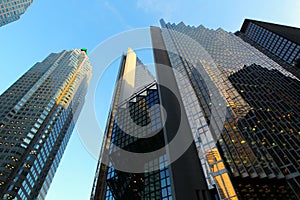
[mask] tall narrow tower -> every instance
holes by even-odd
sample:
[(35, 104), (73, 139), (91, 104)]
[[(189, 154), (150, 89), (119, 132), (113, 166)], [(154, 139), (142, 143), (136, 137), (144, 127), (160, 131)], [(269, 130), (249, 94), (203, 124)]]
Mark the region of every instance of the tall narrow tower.
[[(200, 162), (197, 160), (196, 149), (193, 143), (181, 158), (169, 165), (169, 161), (175, 156), (164, 146), (174, 138), (177, 132), (185, 133), (187, 139), (192, 137), (187, 121), (186, 115), (181, 104), (181, 100), (176, 98), (175, 93), (179, 94), (166, 51), (158, 52), (154, 51), (155, 62), (157, 78), (155, 79), (141, 62), (133, 51), (130, 48), (127, 53), (122, 59), (111, 110), (107, 125), (103, 143), (103, 146), (98, 166), (91, 198), (96, 200), (109, 199), (130, 199), (134, 200), (147, 199), (157, 199), (170, 200), (176, 197), (180, 200), (183, 196), (189, 199), (195, 199), (199, 196), (205, 195), (206, 199), (209, 199), (206, 189), (206, 185), (201, 172)], [(151, 30), (153, 41), (153, 45), (162, 45), (163, 49), (162, 39), (159, 30), (153, 27)], [(167, 66), (168, 70), (162, 72), (159, 68), (159, 64)], [(168, 115), (166, 120), (161, 108), (162, 106)], [(180, 123), (184, 124), (179, 128)], [(190, 166), (188, 171), (186, 166)], [(124, 150), (130, 153), (124, 153)], [(168, 89), (172, 88), (172, 92)]]
[(72, 50), (50, 54), (44, 61), (37, 63), (0, 96), (0, 155), (1, 159), (0, 172), (0, 196), (4, 199), (44, 199), (48, 190), (66, 146), (71, 135), (78, 116), (83, 105), (86, 92), (91, 76), (91, 66), (85, 52), (78, 50)]
[[(129, 48), (127, 54), (122, 57), (118, 80), (116, 86), (111, 110), (106, 129), (103, 146), (95, 179), (95, 187), (92, 194), (92, 199), (98, 200), (107, 199), (127, 199), (162, 198), (162, 194), (159, 188), (153, 188), (149, 186), (155, 184), (159, 186), (162, 180), (166, 181), (164, 185), (166, 191), (164, 195), (168, 198), (171, 194), (169, 169), (165, 165), (166, 160), (165, 155), (152, 159), (152, 168), (155, 161), (157, 165), (162, 165), (162, 168), (154, 173), (131, 173), (124, 170), (116, 169), (115, 162), (120, 162), (124, 165), (129, 164), (138, 164), (118, 156), (113, 160), (112, 155), (120, 153), (117, 147), (135, 152), (143, 152), (150, 151), (164, 143), (163, 136), (161, 132), (162, 122), (159, 109), (153, 107), (160, 102), (156, 82), (153, 76), (141, 62), (134, 51)], [(159, 137), (154, 137), (148, 141), (138, 137), (145, 135), (158, 134)], [(149, 166), (144, 166), (146, 171)], [(134, 126), (130, 122), (131, 122), (138, 126)]]

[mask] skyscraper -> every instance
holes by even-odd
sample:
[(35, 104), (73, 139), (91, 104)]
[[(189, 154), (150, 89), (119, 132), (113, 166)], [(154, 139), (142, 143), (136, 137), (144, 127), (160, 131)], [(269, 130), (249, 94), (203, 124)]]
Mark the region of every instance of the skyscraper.
[(84, 102), (84, 100), (91, 74), (91, 67), (89, 61), (85, 52), (80, 50), (71, 50), (51, 54), (43, 61), (37, 63), (0, 96), (0, 155), (1, 159), (0, 172), (0, 196), (4, 199), (44, 199), (48, 190), (66, 146), (73, 130), (74, 126)]
[(1, 0), (0, 3), (0, 27), (7, 24), (17, 20), (20, 19), (20, 16), (25, 13), (28, 7), (32, 4), (33, 0), (8, 0)]
[(240, 31), (235, 33), (245, 41), (253, 46), (259, 50), (278, 63), (286, 69), (294, 74), (299, 78), (300, 76), (300, 67), (295, 65), (299, 64), (298, 60), (300, 57), (300, 29), (295, 27), (291, 27), (282, 25), (265, 22), (247, 19), (245, 19)]
[[(156, 78), (152, 85), (132, 94), (123, 104), (118, 103), (122, 93), (122, 80), (117, 84), (109, 120), (107, 126), (91, 199), (233, 199), (299, 199), (300, 183), (299, 118), (300, 81), (295, 74), (237, 36), (222, 29), (210, 30), (201, 25), (197, 27), (186, 25), (182, 22), (178, 24), (170, 24), (161, 20), (162, 28), (150, 27), (156, 71)], [(165, 145), (165, 154), (142, 163), (145, 173), (131, 173), (129, 169), (115, 171), (121, 164), (134, 168), (141, 163), (123, 155), (121, 149), (136, 153), (145, 153), (157, 150)], [(178, 148), (191, 139), (191, 143), (185, 152), (178, 158), (172, 144), (178, 135), (182, 135)], [(123, 128), (131, 120), (141, 126), (157, 127), (153, 125), (158, 121), (160, 131), (157, 134), (154, 130)], [(123, 80), (127, 77), (125, 64), (128, 60), (126, 56), (122, 60), (118, 79)], [(151, 99), (157, 99), (156, 103), (164, 107), (166, 115), (160, 108), (159, 116), (153, 113)], [(131, 138), (134, 133), (136, 137), (146, 134), (155, 135), (150, 138)], [(157, 165), (162, 167), (153, 171), (149, 170), (150, 162), (152, 168)], [(129, 109), (130, 115), (123, 115), (124, 109)], [(157, 97), (149, 97), (155, 90)], [(167, 173), (167, 181), (162, 180)], [(158, 120), (152, 117), (157, 116)]]
[[(182, 133), (189, 133), (189, 129), (186, 116), (183, 110), (178, 106), (183, 103), (173, 95), (166, 87), (169, 83), (176, 93), (176, 86), (171, 68), (163, 73), (157, 73), (157, 79), (153, 77), (147, 69), (141, 62), (133, 51), (130, 49), (122, 59), (111, 110), (107, 125), (100, 159), (96, 175), (93, 189), (91, 199), (133, 199), (160, 199), (169, 200), (175, 197), (185, 197), (189, 199), (194, 199), (198, 196), (208, 195), (207, 190), (199, 162), (196, 158), (196, 147), (191, 145), (182, 157), (170, 165), (168, 163), (171, 155), (167, 155), (167, 150), (165, 149), (158, 153), (150, 154), (155, 151), (164, 147), (167, 141), (171, 141), (175, 135), (177, 130)], [(163, 64), (169, 60), (165, 51), (157, 62)], [(125, 156), (121, 149), (135, 153), (143, 154), (140, 156)], [(165, 122), (159, 105), (163, 106), (168, 114), (168, 118)], [(161, 35), (154, 34), (158, 43), (162, 42)], [(184, 116), (182, 120), (183, 127), (177, 128), (180, 121), (180, 114)], [(164, 80), (164, 86), (158, 84), (157, 80)], [(190, 164), (189, 171), (184, 170), (187, 164)]]
[[(209, 188), (216, 188), (219, 199), (273, 199), (277, 198), (288, 199), (299, 199), (300, 178), (299, 157), (300, 153), (298, 147), (300, 143), (299, 132), (299, 94), (300, 82), (295, 76), (261, 52), (238, 37), (221, 29), (215, 30), (209, 30), (202, 26), (196, 27), (187, 26), (183, 23), (175, 24), (166, 23), (162, 20), (162, 33), (169, 55), (172, 67), (181, 72), (180, 75), (175, 75), (186, 110), (193, 110), (198, 113), (196, 118), (192, 112), (187, 112), (190, 125), (194, 134), (199, 156), (207, 182)], [(188, 104), (190, 96), (195, 96), (199, 101), (195, 104)], [(186, 80), (190, 82), (190, 87), (186, 87)]]

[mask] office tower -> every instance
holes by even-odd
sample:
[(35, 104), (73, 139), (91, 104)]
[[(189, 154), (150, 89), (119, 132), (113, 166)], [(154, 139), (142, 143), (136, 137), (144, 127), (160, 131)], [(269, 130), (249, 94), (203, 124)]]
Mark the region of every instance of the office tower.
[(245, 19), (240, 31), (236, 32), (236, 36), (237, 35), (250, 44), (265, 54), (272, 59), (299, 78), (300, 78), (300, 29), (298, 28), (281, 25), (259, 21), (247, 19)]
[[(163, 148), (167, 142), (171, 141), (175, 135), (177, 130), (182, 133), (188, 133), (186, 138), (193, 137), (189, 132), (187, 120), (184, 110), (180, 108), (181, 100), (174, 97), (175, 93), (179, 94), (171, 68), (163, 73), (157, 72), (157, 76), (155, 79), (130, 48), (125, 56), (122, 57), (119, 73), (109, 118), (107, 124), (100, 158), (97, 170), (91, 198), (96, 200), (109, 199), (130, 199), (134, 200), (143, 199), (161, 199), (168, 200), (172, 199), (176, 196), (179, 200), (185, 197), (188, 199), (195, 199), (199, 196), (207, 196), (207, 190), (199, 161), (197, 159), (196, 148), (193, 143), (180, 158), (169, 166), (168, 162), (173, 153), (168, 153), (164, 148), (159, 154), (147, 154)], [(156, 60), (156, 70), (160, 71), (159, 64), (168, 64), (168, 59), (166, 51), (161, 52), (154, 52), (160, 60)], [(158, 34), (157, 29), (153, 28), (153, 35), (158, 45), (162, 44), (162, 37)], [(139, 153), (141, 156), (124, 156), (120, 149), (135, 153)], [(164, 107), (168, 116), (165, 122), (161, 110), (160, 105)], [(180, 113), (182, 117), (181, 122), (183, 127), (177, 127), (180, 122)], [(189, 165), (189, 171), (185, 170), (187, 165)], [(161, 80), (162, 85), (156, 80)], [(142, 156), (146, 160), (140, 160)], [(172, 88), (172, 92), (167, 88)]]
[[(220, 199), (299, 199), (300, 183), (300, 154), (299, 147), (300, 143), (299, 132), (300, 128), (299, 117), (300, 82), (298, 78), (251, 45), (235, 35), (221, 29), (211, 30), (201, 26), (196, 27), (187, 26), (183, 23), (175, 24), (166, 23), (161, 19), (162, 34), (169, 56), (173, 70), (181, 73), (174, 73), (184, 105), (193, 135), (208, 187)], [(196, 99), (192, 104), (190, 99)], [(285, 52), (283, 58), (287, 57)], [(287, 51), (284, 47), (282, 51)]]
[(80, 50), (71, 50), (51, 54), (43, 61), (37, 63), (20, 78), (0, 96), (0, 155), (1, 159), (0, 172), (0, 193), (1, 199), (44, 199), (73, 130), (75, 124), (83, 104), (88, 85), (91, 75), (91, 67), (87, 56), (85, 52)]
[(17, 20), (19, 19), (21, 15), (25, 13), (28, 7), (32, 4), (33, 0), (24, 0), (22, 1), (18, 0), (1, 0), (0, 3), (0, 27)]

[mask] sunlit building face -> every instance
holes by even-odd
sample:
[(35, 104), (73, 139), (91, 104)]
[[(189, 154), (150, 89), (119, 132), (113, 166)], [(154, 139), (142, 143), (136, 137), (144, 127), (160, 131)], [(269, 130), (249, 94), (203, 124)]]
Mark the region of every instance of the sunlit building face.
[(83, 105), (86, 92), (91, 76), (91, 66), (87, 57), (86, 53), (79, 50), (72, 50), (59, 53), (52, 53), (43, 61), (37, 63), (0, 96), (0, 154), (1, 158), (0, 175), (0, 190), (1, 198), (6, 199), (44, 199), (48, 190), (72, 132), (77, 119)]

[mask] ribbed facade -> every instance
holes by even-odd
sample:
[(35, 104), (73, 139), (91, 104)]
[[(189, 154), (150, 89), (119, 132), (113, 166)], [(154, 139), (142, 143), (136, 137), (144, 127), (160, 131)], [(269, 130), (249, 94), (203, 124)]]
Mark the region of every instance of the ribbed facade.
[(33, 2), (33, 0), (0, 0), (0, 27), (7, 24), (17, 20), (20, 19), (20, 16), (25, 13), (27, 9)]
[[(160, 115), (160, 111), (157, 107), (155, 110), (152, 106), (159, 103), (157, 87), (155, 83), (142, 90), (127, 101), (120, 105), (118, 112), (118, 114), (115, 119), (118, 123), (114, 123), (112, 132), (111, 141), (112, 143), (121, 148), (133, 152), (143, 152), (150, 151), (164, 144), (163, 138), (162, 136), (151, 139), (139, 139), (138, 137), (156, 134), (162, 127)], [(128, 173), (113, 169), (113, 164), (107, 169), (106, 184), (107, 184), (106, 189), (105, 199), (109, 200), (116, 199), (166, 199), (172, 199), (171, 185), (170, 180), (170, 173), (167, 164), (167, 155), (163, 155), (145, 164), (145, 171), (151, 171), (147, 173)], [(145, 130), (141, 128), (134, 129), (131, 131), (132, 137), (125, 132), (130, 130), (130, 121), (133, 120), (137, 125), (144, 126), (150, 125), (150, 127)], [(118, 150), (111, 147), (111, 153), (117, 153)], [(159, 170), (152, 171), (150, 170), (158, 165), (159, 166)], [(127, 109), (129, 109), (130, 112), (128, 116)], [(122, 124), (122, 128), (118, 127)]]
[(246, 19), (243, 24), (242, 29), (235, 34), (242, 38), (246, 42), (250, 44), (262, 52), (299, 78), (300, 76), (300, 71), (299, 67), (294, 67), (297, 61), (300, 57), (300, 29), (298, 28), (281, 25), (270, 23), (253, 20)]
[[(113, 160), (113, 155), (119, 153), (119, 148), (132, 152), (150, 152), (164, 145), (164, 139), (162, 129), (162, 122), (160, 108), (155, 106), (160, 104), (157, 84), (154, 78), (132, 50), (130, 49), (122, 59), (120, 68), (118, 81), (116, 87), (111, 110), (105, 134), (99, 165), (97, 171), (91, 199), (104, 199), (108, 200), (121, 199), (172, 199), (170, 176), (169, 170), (167, 164), (167, 158), (166, 154), (159, 156), (144, 164), (145, 173), (124, 172), (124, 171), (115, 169), (115, 162), (122, 162), (121, 164), (127, 165), (134, 164), (124, 158), (118, 156)], [(111, 159), (108, 165), (105, 165), (105, 159)], [(105, 158), (105, 152), (112, 158)], [(141, 138), (150, 136), (155, 135), (149, 138)], [(138, 125), (133, 127), (132, 123)], [(158, 167), (158, 170), (151, 170)]]
[(198, 155), (206, 178), (206, 182), (211, 191), (216, 191), (217, 199), (299, 199), (300, 182), (299, 137), (299, 94), (300, 82), (295, 76), (261, 52), (238, 37), (221, 29), (211, 30), (201, 26), (197, 27), (187, 26), (183, 23), (175, 24), (166, 23), (162, 20), (162, 33), (187, 115), (198, 151)]
[(44, 61), (37, 63), (0, 96), (0, 154), (1, 158), (0, 175), (0, 190), (1, 198), (6, 199), (44, 199), (48, 190), (66, 146), (73, 130), (74, 126), (84, 102), (84, 98), (86, 93), (91, 74), (91, 67), (86, 54), (79, 50), (73, 50), (50, 54)]

